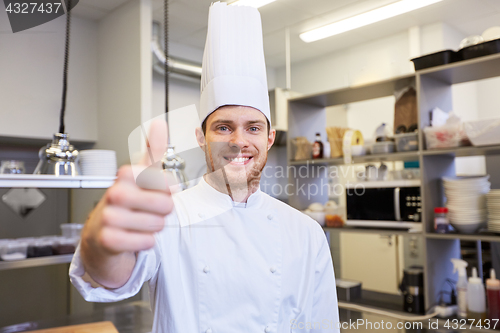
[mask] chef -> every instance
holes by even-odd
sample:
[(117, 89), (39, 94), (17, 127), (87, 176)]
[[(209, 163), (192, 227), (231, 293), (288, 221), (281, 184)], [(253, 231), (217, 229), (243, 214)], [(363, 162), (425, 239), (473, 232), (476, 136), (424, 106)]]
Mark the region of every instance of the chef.
[[(197, 140), (206, 155), (207, 172), (197, 186), (173, 195), (168, 190), (140, 188), (135, 182), (130, 166), (121, 168), (116, 183), (110, 187), (88, 219), (70, 269), (71, 281), (86, 300), (94, 302), (113, 302), (123, 300), (137, 294), (144, 283), (148, 282), (151, 303), (154, 314), (153, 332), (183, 333), (250, 332), (338, 332), (338, 308), (334, 273), (328, 241), (319, 224), (300, 212), (262, 192), (259, 188), (260, 175), (275, 137), (275, 130), (270, 129), (270, 114), (264, 58), (260, 14), (253, 8), (216, 2), (210, 7), (207, 39), (203, 59), (203, 72), (201, 81), (200, 126), (196, 131)], [(151, 134), (149, 143), (154, 150), (155, 135)]]

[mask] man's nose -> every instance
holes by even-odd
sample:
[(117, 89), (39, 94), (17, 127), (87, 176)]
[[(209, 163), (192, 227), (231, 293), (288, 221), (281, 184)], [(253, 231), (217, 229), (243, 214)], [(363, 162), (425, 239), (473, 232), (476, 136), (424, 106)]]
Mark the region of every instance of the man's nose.
[(241, 150), (244, 148), (248, 147), (248, 141), (246, 140), (244, 131), (240, 129), (236, 129), (231, 135), (231, 137), (229, 143), (232, 149), (233, 148), (238, 148)]

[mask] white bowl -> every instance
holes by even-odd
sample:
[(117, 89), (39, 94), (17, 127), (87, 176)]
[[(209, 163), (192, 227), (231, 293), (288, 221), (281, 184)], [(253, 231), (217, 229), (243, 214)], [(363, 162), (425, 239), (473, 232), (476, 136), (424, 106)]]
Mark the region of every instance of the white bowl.
[(462, 224), (458, 224), (450, 222), (450, 223), (458, 232), (466, 234), (472, 234), (477, 232), (480, 228), (484, 226), (484, 223), (480, 223)]

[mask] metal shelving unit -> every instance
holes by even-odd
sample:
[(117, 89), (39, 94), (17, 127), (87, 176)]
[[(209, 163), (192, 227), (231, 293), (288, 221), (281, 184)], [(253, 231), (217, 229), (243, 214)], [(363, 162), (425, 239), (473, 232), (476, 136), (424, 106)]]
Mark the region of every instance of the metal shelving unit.
[(426, 238), (433, 239), (453, 240), (457, 239), (465, 241), (475, 241), (496, 242), (500, 242), (500, 234), (496, 234), (488, 232), (481, 232), (476, 234), (467, 234), (451, 233), (447, 234), (429, 233), (426, 234)]
[(42, 175), (23, 174), (19, 175), (9, 175), (0, 175), (0, 188), (108, 188), (113, 184), (116, 177), (104, 176), (64, 176)]
[(435, 149), (422, 151), (423, 156), (442, 155), (451, 155), (457, 157), (473, 156), (486, 155), (495, 155), (500, 154), (500, 145), (494, 145), (490, 146), (472, 146), (460, 147), (448, 149)]
[[(402, 76), (388, 80), (316, 94), (289, 99), (289, 114), (287, 151), (289, 158), (293, 156), (291, 141), (294, 137), (301, 136), (313, 138), (317, 131), (326, 138), (325, 124), (326, 108), (332, 106), (388, 96), (392, 95), (396, 87), (415, 81), (417, 95), (419, 130), (429, 126), (428, 111), (435, 107), (445, 110), (452, 110), (452, 85), (500, 76), (500, 54), (496, 54), (418, 71), (413, 75)], [(460, 257), (460, 241), (483, 241), (496, 242), (500, 241), (500, 235), (489, 233), (480, 233), (472, 235), (458, 234), (434, 234), (433, 229), (433, 208), (444, 205), (440, 179), (455, 176), (455, 158), (465, 156), (500, 155), (500, 145), (475, 147), (475, 146), (427, 150), (425, 148), (424, 132), (420, 130), (418, 135), (419, 143), (419, 151), (411, 152), (353, 157), (353, 164), (360, 163), (390, 161), (407, 161), (418, 160), (421, 168), (421, 185), (423, 230), (421, 234), (381, 229), (325, 228), (326, 231), (364, 233), (388, 235), (423, 235), (425, 242), (423, 254), (426, 259), (424, 264), (425, 280), (424, 286), (426, 307), (434, 303), (439, 292), (438, 288), (446, 278), (452, 277), (450, 258)], [(324, 202), (329, 199), (323, 194), (309, 196), (295, 193), (289, 197), (289, 203), (299, 209), (303, 209), (313, 202)], [(289, 167), (306, 165), (310, 170), (317, 166), (344, 165), (344, 158), (296, 161), (288, 160)], [(300, 179), (290, 179), (288, 183), (292, 186), (312, 185), (321, 186), (326, 179), (326, 175), (322, 173)]]
[[(415, 161), (419, 159), (420, 153), (419, 151), (412, 151), (408, 152), (398, 152), (386, 154), (378, 154), (359, 156), (353, 156), (353, 164), (360, 163), (376, 162), (395, 161)], [(290, 161), (289, 164), (292, 165), (317, 165), (321, 164), (330, 165), (345, 165), (343, 157), (339, 158), (325, 159), (314, 159), (306, 160)]]
[(63, 264), (70, 263), (73, 257), (73, 254), (66, 254), (68, 255), (46, 256), (48, 257), (33, 258), (21, 260), (11, 261), (0, 261), (0, 271), (5, 270), (33, 267), (48, 266), (48, 265)]
[[(42, 175), (23, 174), (19, 175), (11, 175), (5, 174), (0, 176), (0, 188), (53, 188), (88, 189), (109, 188), (114, 182), (117, 177), (101, 176), (64, 176)], [(73, 255), (69, 254), (67, 255), (61, 255), (27, 259), (14, 261), (0, 261), (0, 271), (13, 269), (44, 266), (69, 263), (71, 262)]]

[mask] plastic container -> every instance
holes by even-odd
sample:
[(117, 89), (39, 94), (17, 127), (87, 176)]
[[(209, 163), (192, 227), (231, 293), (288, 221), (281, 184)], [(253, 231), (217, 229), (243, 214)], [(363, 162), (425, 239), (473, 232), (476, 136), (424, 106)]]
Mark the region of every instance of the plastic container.
[(4, 261), (10, 261), (26, 259), (27, 257), (27, 253), (28, 243), (16, 240), (10, 240), (3, 245), (0, 251), (0, 259)]
[(372, 154), (382, 154), (391, 153), (395, 151), (395, 146), (394, 142), (390, 141), (385, 141), (383, 142), (377, 142), (373, 144), (372, 149)]
[(486, 318), (486, 308), (485, 291), (484, 286), (481, 279), (477, 275), (477, 270), (475, 266), (472, 271), (472, 275), (469, 279), (467, 290), (468, 309), (467, 314), (467, 318), (474, 320), (477, 324), (480, 320), (483, 325)]
[(464, 60), (494, 54), (500, 52), (500, 39), (496, 39), (490, 41), (481, 43), (464, 48), (460, 50), (461, 56)]
[(407, 168), (409, 169), (405, 169), (401, 170), (401, 179), (405, 179), (409, 180), (414, 179), (419, 179), (420, 177), (420, 169), (418, 168)]
[(458, 147), (462, 138), (461, 133), (461, 125), (444, 125), (446, 126), (434, 127), (425, 127), (424, 131), (426, 142), (426, 148), (428, 149), (445, 148)]
[(53, 254), (55, 255), (59, 255), (70, 254), (74, 253), (78, 244), (79, 240), (79, 238), (73, 238), (61, 237), (53, 243)]
[(62, 235), (65, 237), (69, 238), (80, 237), (81, 231), (83, 227), (83, 224), (78, 224), (71, 223), (67, 224), (61, 224), (60, 226), (62, 231)]
[(448, 209), (445, 207), (436, 207), (434, 210), (434, 228), (436, 233), (448, 233), (449, 231), (449, 226), (448, 213)]
[(408, 151), (417, 151), (418, 149), (418, 132), (414, 132), (412, 133), (408, 133), (396, 134), (394, 135), (395, 143), (396, 150), (399, 152)]
[(426, 55), (416, 58), (410, 60), (414, 63), (415, 70), (421, 70), (427, 68), (438, 66), (458, 61), (462, 60), (462, 56), (461, 53), (449, 50), (442, 51)]
[(465, 122), (464, 127), (467, 135), (469, 139), (474, 146), (495, 145), (500, 144), (500, 118), (494, 118), (492, 119), (488, 119), (475, 121)]
[(49, 256), (53, 255), (53, 246), (55, 242), (55, 240), (54, 239), (46, 238), (40, 238), (31, 243), (28, 247), (27, 252), (27, 257), (30, 258)]
[(493, 267), (490, 271), (490, 278), (486, 280), (487, 299), (488, 317), (489, 321), (498, 321), (500, 318), (500, 280), (496, 279), (495, 269), (494, 271)]

